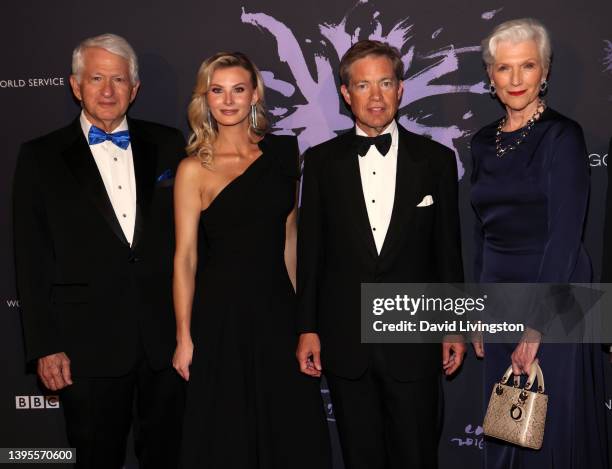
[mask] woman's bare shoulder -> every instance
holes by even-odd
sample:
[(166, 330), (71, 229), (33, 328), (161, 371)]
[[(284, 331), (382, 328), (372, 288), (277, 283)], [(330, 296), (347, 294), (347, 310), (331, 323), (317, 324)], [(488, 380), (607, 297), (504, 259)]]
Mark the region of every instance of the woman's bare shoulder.
[(177, 171), (177, 179), (181, 180), (204, 181), (208, 180), (213, 175), (213, 171), (208, 167), (203, 165), (200, 159), (194, 155), (183, 158), (179, 164)]
[(194, 155), (190, 155), (182, 159), (179, 164), (178, 169), (180, 171), (190, 173), (194, 172), (198, 172), (204, 167), (201, 162), (201, 161), (198, 157)]

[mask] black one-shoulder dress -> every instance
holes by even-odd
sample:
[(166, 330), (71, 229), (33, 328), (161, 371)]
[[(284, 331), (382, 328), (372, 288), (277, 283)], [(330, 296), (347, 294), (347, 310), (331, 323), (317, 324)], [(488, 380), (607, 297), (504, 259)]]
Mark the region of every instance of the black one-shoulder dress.
[(297, 140), (293, 137), (268, 135), (259, 143), (262, 154), (238, 177), (228, 184), (201, 215), (198, 246), (199, 256), (191, 329), (195, 347), (188, 386), (181, 459), (182, 469), (326, 469), (331, 466), (329, 437), (318, 381), (300, 373), (295, 356), (297, 337), (295, 323), (296, 297), (284, 263), (286, 218), (294, 207), (299, 169)]

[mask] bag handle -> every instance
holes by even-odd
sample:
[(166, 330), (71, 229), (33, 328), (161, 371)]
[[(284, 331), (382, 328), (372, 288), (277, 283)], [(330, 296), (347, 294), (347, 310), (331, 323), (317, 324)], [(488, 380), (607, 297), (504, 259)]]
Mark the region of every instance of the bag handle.
[[(543, 373), (540, 366), (534, 361), (531, 366), (530, 374), (526, 383), (524, 389), (528, 391), (530, 390), (536, 378), (537, 378), (538, 386), (537, 393), (545, 393), (545, 387)], [(506, 384), (512, 374), (512, 365), (506, 371), (503, 376), (501, 380), (501, 384)], [(514, 376), (514, 387), (520, 387), (520, 379), (518, 376)]]

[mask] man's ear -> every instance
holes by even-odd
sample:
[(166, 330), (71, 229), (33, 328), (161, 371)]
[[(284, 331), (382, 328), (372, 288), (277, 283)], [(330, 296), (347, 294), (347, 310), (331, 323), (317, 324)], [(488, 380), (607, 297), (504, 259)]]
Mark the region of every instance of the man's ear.
[(351, 97), (348, 89), (346, 85), (342, 84), (340, 90), (342, 95), (345, 101), (350, 108), (351, 105)]
[(130, 94), (130, 103), (132, 103), (136, 97), (137, 94), (140, 86), (140, 81), (138, 81), (132, 88)]
[(69, 80), (72, 91), (77, 100), (82, 101), (82, 97), (80, 89), (80, 85), (75, 75), (70, 75)]

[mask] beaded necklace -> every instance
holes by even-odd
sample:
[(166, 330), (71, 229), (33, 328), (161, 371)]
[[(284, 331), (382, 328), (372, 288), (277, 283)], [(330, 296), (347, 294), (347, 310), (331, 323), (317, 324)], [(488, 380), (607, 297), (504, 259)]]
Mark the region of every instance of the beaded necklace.
[(509, 152), (516, 149), (525, 139), (541, 116), (546, 108), (546, 105), (544, 101), (540, 99), (536, 111), (523, 128), (523, 129), (515, 141), (504, 147), (501, 144), (501, 138), (502, 130), (507, 121), (507, 116), (503, 117), (498, 124), (495, 137), (496, 153), (499, 158), (503, 157)]

